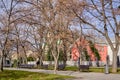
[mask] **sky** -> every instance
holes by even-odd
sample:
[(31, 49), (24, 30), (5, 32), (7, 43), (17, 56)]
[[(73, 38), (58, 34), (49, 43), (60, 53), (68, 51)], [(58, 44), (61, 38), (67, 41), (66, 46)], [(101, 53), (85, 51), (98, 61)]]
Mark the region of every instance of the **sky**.
[[(99, 23), (99, 21), (94, 18), (93, 18), (93, 16), (92, 16), (88, 13), (85, 12), (85, 14), (83, 15), (88, 16), (91, 20), (88, 21), (91, 21), (91, 23), (93, 23), (94, 25), (98, 26), (99, 29), (103, 30), (103, 23)], [(115, 9), (118, 8), (119, 5), (120, 5), (120, 0), (113, 0), (113, 6)], [(11, 0), (3, 0), (8, 11), (10, 7), (10, 2)], [(2, 8), (2, 9), (0, 9), (0, 14), (3, 14), (4, 12), (2, 11), (6, 9), (3, 9), (3, 4), (2, 1), (0, 2), (0, 8)], [(111, 34), (109, 35), (112, 38), (115, 36), (112, 34), (112, 30), (110, 30), (110, 27), (108, 26), (109, 34)], [(116, 16), (116, 19), (119, 20), (117, 21), (119, 23), (120, 22), (120, 15), (118, 15)], [(15, 7), (19, 7), (19, 6), (26, 6), (27, 8), (28, 4), (21, 4)], [(79, 25), (77, 25), (78, 27), (75, 26), (76, 27), (76, 29), (80, 30), (80, 28)], [(110, 20), (113, 26), (114, 26), (114, 23), (112, 19)], [(86, 33), (89, 29), (84, 29), (84, 33)], [(111, 14), (106, 12), (107, 16), (111, 16)], [(87, 28), (86, 27), (90, 27), (84, 24), (83, 27)], [(99, 0), (95, 0), (98, 4)], [(109, 0), (105, 0), (108, 1), (107, 3), (109, 3)], [(88, 2), (90, 2), (90, 0), (87, 0)], [(91, 11), (95, 13), (96, 11)], [(106, 6), (108, 6), (107, 4)], [(14, 4), (15, 4), (15, 3)], [(100, 8), (99, 8), (100, 9)], [(3, 10), (2, 9), (3, 9)], [(74, 27), (74, 26), (73, 26)], [(114, 27), (115, 28), (115, 27)], [(90, 29), (91, 30), (91, 29)]]

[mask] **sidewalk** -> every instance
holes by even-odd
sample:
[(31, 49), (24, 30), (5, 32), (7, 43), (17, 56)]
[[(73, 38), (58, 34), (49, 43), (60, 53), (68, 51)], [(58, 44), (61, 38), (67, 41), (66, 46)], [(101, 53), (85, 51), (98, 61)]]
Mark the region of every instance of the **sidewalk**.
[[(120, 74), (108, 74), (100, 73), (86, 72), (82, 72), (68, 71), (57, 71), (57, 74), (62, 75), (64, 75), (73, 76), (77, 78), (73, 80), (120, 80)], [(38, 72), (52, 74), (55, 72), (53, 70), (49, 70), (37, 69), (30, 69), (16, 68), (5, 68), (3, 69), (12, 70), (18, 70), (27, 71), (34, 72)]]

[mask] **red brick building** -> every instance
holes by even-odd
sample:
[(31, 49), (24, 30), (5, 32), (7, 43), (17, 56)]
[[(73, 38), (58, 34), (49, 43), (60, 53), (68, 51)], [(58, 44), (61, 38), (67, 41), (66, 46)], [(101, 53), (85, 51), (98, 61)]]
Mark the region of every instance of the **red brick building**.
[[(81, 39), (76, 40), (76, 41), (73, 45), (71, 49), (71, 55), (73, 60), (76, 61), (77, 61), (81, 53), (79, 52), (78, 48), (81, 47), (81, 49), (86, 48), (87, 52), (90, 57), (91, 60), (94, 61), (96, 60), (96, 58), (93, 51), (91, 49), (89, 45), (89, 44), (88, 40), (87, 40), (83, 38)], [(108, 51), (107, 53), (108, 49), (107, 51), (107, 45), (96, 44), (94, 45), (96, 49), (97, 49), (99, 54), (101, 58), (100, 61), (105, 62), (106, 62), (106, 58)]]

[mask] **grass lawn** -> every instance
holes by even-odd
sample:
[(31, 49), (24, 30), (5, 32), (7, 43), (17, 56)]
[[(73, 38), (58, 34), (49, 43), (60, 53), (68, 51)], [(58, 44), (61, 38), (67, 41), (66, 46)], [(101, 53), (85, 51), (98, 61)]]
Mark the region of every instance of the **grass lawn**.
[(2, 72), (0, 72), (0, 80), (64, 80), (68, 78), (73, 78), (69, 76), (65, 76), (50, 74), (41, 73), (33, 72), (19, 71), (14, 70), (5, 70)]

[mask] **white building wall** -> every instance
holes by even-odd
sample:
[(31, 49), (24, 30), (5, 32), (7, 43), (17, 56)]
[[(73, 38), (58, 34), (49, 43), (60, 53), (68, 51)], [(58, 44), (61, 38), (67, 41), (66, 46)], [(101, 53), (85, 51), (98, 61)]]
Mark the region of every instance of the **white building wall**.
[[(110, 61), (110, 64), (112, 64), (113, 58), (113, 53), (109, 45), (108, 46), (108, 53)], [(118, 55), (120, 59), (120, 46), (119, 48)]]

